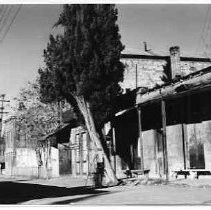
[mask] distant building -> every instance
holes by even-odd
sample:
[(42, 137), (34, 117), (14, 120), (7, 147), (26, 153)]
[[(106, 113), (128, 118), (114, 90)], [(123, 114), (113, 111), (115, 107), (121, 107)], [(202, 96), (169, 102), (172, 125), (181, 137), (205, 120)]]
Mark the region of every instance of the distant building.
[(5, 153), (4, 155), (5, 151), (5, 140), (2, 136), (0, 139), (0, 164), (2, 171), (1, 169), (2, 174), (5, 168)]
[(58, 129), (53, 133), (49, 135), (43, 139), (37, 139), (37, 141), (32, 143), (26, 137), (21, 136), (18, 128), (17, 121), (16, 117), (11, 117), (4, 122), (5, 150), (4, 154), (5, 156), (5, 174), (12, 176), (25, 176), (35, 178), (48, 178), (57, 177), (61, 175), (71, 173), (71, 153), (68, 146), (69, 145), (70, 133), (71, 127), (75, 122), (69, 118), (69, 124), (67, 124), (63, 127)]

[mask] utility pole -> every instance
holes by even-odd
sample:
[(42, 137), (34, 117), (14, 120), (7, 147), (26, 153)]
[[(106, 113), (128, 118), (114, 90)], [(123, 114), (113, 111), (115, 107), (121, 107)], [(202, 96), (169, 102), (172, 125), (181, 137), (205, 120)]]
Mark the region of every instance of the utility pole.
[(0, 110), (0, 135), (2, 135), (2, 131), (3, 121), (3, 115), (7, 113), (9, 113), (4, 111), (5, 107), (4, 108), (4, 103), (6, 103), (11, 102), (9, 100), (5, 100), (5, 94), (1, 94), (0, 97), (0, 103), (1, 101)]

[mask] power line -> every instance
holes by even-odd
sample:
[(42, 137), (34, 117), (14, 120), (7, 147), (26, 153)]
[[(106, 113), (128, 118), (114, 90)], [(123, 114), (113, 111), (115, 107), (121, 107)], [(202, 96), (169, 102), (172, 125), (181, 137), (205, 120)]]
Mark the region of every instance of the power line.
[(12, 11), (12, 5), (10, 8), (9, 6), (7, 10), (6, 10), (1, 22), (0, 29), (0, 34), (1, 34), (5, 27), (7, 23), (7, 21), (9, 18), (10, 14)]
[(205, 17), (204, 22), (204, 23), (201, 33), (198, 44), (197, 45), (196, 49), (195, 54), (197, 54), (202, 40), (203, 41), (205, 42), (205, 40), (204, 35), (207, 28), (206, 27), (208, 23), (209, 25), (209, 20), (208, 22), (209, 18), (209, 14), (210, 6), (209, 4), (208, 6)]
[(8, 7), (6, 4), (6, 6), (4, 5), (3, 4), (0, 18), (0, 24), (4, 18), (5, 15), (7, 11)]
[(12, 25), (18, 14), (20, 10), (22, 5), (19, 5), (17, 10), (14, 16), (13, 17), (13, 18), (6, 30), (4, 34), (3, 35), (2, 39), (0, 41), (2, 42), (8, 33), (11, 28)]

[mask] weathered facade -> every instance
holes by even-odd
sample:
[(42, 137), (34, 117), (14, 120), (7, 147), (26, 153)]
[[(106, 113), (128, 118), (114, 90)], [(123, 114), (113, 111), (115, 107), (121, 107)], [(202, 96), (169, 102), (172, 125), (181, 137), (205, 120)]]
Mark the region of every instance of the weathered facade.
[[(203, 70), (197, 75), (190, 75), (190, 77), (182, 80), (176, 84), (172, 84), (169, 86), (164, 87), (157, 90), (158, 95), (153, 91), (146, 96), (141, 94), (137, 99), (137, 103), (142, 112), (142, 133), (138, 135), (141, 136), (143, 141), (144, 155), (144, 160), (145, 166), (150, 168), (151, 172), (157, 173), (155, 165), (156, 166), (160, 167), (166, 164), (162, 170), (163, 174), (167, 174), (164, 169), (167, 168), (169, 174), (176, 170), (195, 169), (205, 169), (211, 171), (210, 164), (211, 159), (210, 154), (211, 143), (210, 134), (211, 129), (210, 125), (211, 121), (210, 108), (210, 103), (211, 89), (209, 88), (211, 80), (209, 78), (211, 69), (208, 68), (203, 71)], [(166, 142), (166, 147), (161, 149), (161, 163), (158, 162), (157, 152), (150, 153), (151, 148), (157, 148), (157, 143), (159, 140), (158, 133), (160, 133), (160, 138), (162, 143)], [(166, 122), (162, 124), (163, 117), (162, 108), (162, 104), (164, 104)], [(155, 124), (153, 120), (148, 116), (152, 115), (159, 123)], [(166, 156), (162, 155), (166, 149)], [(172, 89), (176, 92), (167, 92)], [(150, 112), (146, 109), (150, 107), (151, 108)], [(149, 144), (149, 139), (151, 140)]]
[[(160, 83), (160, 87), (156, 87), (145, 81), (145, 85), (136, 85), (136, 87), (146, 87), (150, 90), (140, 88), (137, 97), (136, 106), (123, 112), (118, 113), (116, 118), (113, 124), (116, 132), (115, 139), (116, 155), (120, 161), (116, 163), (123, 170), (118, 175), (121, 177), (125, 176), (123, 172), (127, 169), (150, 169), (150, 176), (159, 176), (170, 175), (175, 171), (189, 169), (203, 169), (210, 170), (210, 150), (211, 146), (210, 133), (210, 110), (209, 112), (210, 103), (209, 99), (210, 95), (210, 89), (208, 88), (210, 84), (209, 76), (210, 68), (203, 68), (211, 65), (210, 61), (190, 58), (190, 62), (187, 58), (179, 58), (179, 48), (170, 48), (170, 61), (169, 66), (171, 83), (167, 85)], [(160, 65), (157, 72), (162, 73)], [(158, 78), (156, 75), (156, 67), (153, 74)], [(173, 87), (176, 92), (170, 92)], [(174, 79), (179, 76), (182, 79)], [(196, 80), (196, 86), (193, 85)], [(137, 80), (137, 72), (136, 74), (136, 82)]]
[[(180, 57), (179, 47), (170, 49), (170, 56), (137, 55), (125, 54), (122, 55), (122, 61), (126, 67), (124, 75), (124, 79), (121, 85), (125, 92), (127, 92), (142, 87), (149, 88), (153, 88), (164, 83), (162, 79), (166, 75), (166, 70), (177, 69), (177, 71), (170, 72), (169, 76), (171, 77), (184, 76), (202, 69), (211, 65), (210, 59), (200, 58), (196, 58)], [(108, 137), (107, 142), (109, 158), (113, 168), (116, 173), (118, 178), (125, 177), (125, 170), (130, 169), (141, 169), (141, 157), (138, 121), (138, 111), (133, 107), (132, 110), (121, 113), (112, 121), (112, 126), (110, 123), (106, 124), (105, 135)], [(144, 112), (143, 133), (142, 131), (143, 141), (143, 145), (144, 169), (150, 169), (151, 176), (158, 175), (163, 176), (165, 173), (165, 165), (163, 157), (163, 144), (162, 121), (159, 115), (161, 109), (160, 106), (150, 107), (152, 106), (147, 106)], [(82, 127), (78, 127), (71, 130), (70, 144), (71, 152), (72, 175), (77, 176), (88, 176), (90, 172), (94, 172), (96, 168), (96, 149), (94, 145), (90, 140), (86, 130)], [(182, 140), (178, 143), (178, 139), (182, 139), (185, 135), (188, 135), (185, 129), (185, 125), (173, 125), (168, 126), (166, 130), (167, 139), (172, 139), (168, 141), (169, 165), (169, 170), (184, 168), (184, 145), (184, 141)], [(186, 169), (188, 166), (186, 162)]]
[[(164, 147), (167, 148), (168, 166), (168, 172), (179, 169), (190, 168), (210, 168), (211, 164), (209, 132), (211, 124), (210, 119), (194, 121), (196, 112), (198, 113), (196, 119), (200, 119), (199, 115), (202, 114), (208, 116), (209, 108), (208, 95), (203, 95), (204, 104), (198, 104), (200, 95), (196, 97), (192, 95), (186, 96), (181, 99), (177, 99), (166, 101), (166, 126), (164, 134), (163, 126), (165, 123), (162, 117), (162, 113), (163, 107), (160, 102), (146, 103), (142, 103), (142, 98), (160, 90), (159, 88), (165, 87), (164, 80), (172, 80), (179, 76), (183, 78), (190, 74), (211, 66), (211, 60), (204, 58), (180, 57), (179, 47), (170, 48), (170, 56), (141, 55), (123, 54), (121, 60), (125, 64), (124, 81), (120, 84), (125, 92), (138, 89), (140, 90), (137, 96), (136, 103), (128, 110), (120, 112), (105, 130), (106, 141), (108, 148), (107, 152), (113, 168), (116, 173), (118, 178), (125, 177), (125, 170), (130, 169), (150, 169), (150, 176), (162, 176), (166, 174), (166, 160)], [(54, 177), (65, 174), (69, 174), (75, 176), (88, 176), (96, 170), (98, 158), (95, 146), (90, 140), (87, 131), (81, 126), (69, 124), (69, 127), (57, 131), (44, 140), (40, 142), (39, 150), (24, 146), (24, 142), (19, 140), (14, 118), (7, 122), (5, 127), (6, 143), (5, 155), (6, 171), (7, 175), (24, 175), (36, 177)], [(138, 105), (140, 112), (136, 109), (135, 105)], [(151, 91), (146, 92), (146, 89), (151, 89)], [(167, 143), (165, 146), (164, 135)]]
[(20, 135), (17, 124), (16, 117), (11, 117), (4, 122), (4, 127), (5, 149), (5, 174), (11, 176), (25, 176), (35, 178), (50, 178), (59, 176), (59, 152), (58, 143), (52, 140), (52, 141), (45, 140), (33, 142), (32, 145), (28, 139)]
[[(121, 61), (125, 64), (124, 78), (123, 83), (122, 81), (121, 86), (125, 92), (131, 90), (141, 87), (153, 88), (157, 85), (161, 85), (164, 83), (161, 78), (168, 76), (165, 69), (171, 74), (170, 68), (175, 68), (175, 64), (179, 65), (180, 72), (178, 73), (183, 76), (184, 76), (210, 66), (211, 64), (211, 60), (208, 58), (181, 57), (180, 56), (180, 51), (178, 47), (170, 49), (170, 56), (159, 56), (151, 55), (143, 54), (145, 55), (137, 54), (122, 54)], [(178, 74), (172, 73), (176, 75), (168, 75), (173, 78)], [(177, 62), (179, 58), (179, 63)], [(176, 70), (172, 72), (176, 72)]]
[(2, 137), (0, 137), (0, 160), (1, 172), (4, 173), (5, 165), (5, 139)]

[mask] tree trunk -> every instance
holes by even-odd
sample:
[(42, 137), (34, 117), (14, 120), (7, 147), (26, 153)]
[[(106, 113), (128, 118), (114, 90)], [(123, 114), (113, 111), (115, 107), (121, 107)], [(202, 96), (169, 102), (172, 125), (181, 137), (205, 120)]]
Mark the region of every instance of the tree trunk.
[(85, 121), (86, 127), (88, 131), (90, 138), (94, 143), (96, 147), (97, 151), (97, 153), (102, 159), (100, 160), (104, 159), (105, 169), (106, 173), (105, 174), (106, 177), (109, 181), (108, 185), (116, 185), (118, 181), (110, 163), (101, 143), (100, 138), (95, 126), (92, 114), (90, 110), (90, 108), (89, 103), (85, 101), (83, 97), (75, 96), (74, 97), (83, 116)]

